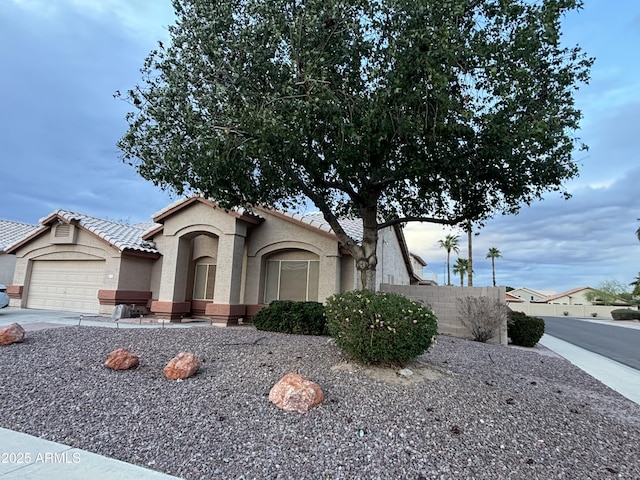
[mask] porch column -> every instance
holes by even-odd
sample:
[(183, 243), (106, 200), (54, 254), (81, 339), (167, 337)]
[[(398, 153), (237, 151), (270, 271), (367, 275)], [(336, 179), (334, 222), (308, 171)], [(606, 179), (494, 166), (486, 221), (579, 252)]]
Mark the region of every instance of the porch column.
[(238, 319), (245, 316), (245, 306), (241, 302), (241, 294), (243, 278), (244, 252), (245, 238), (246, 232), (244, 228), (238, 232), (225, 234), (219, 237), (215, 288), (213, 303), (208, 305), (205, 313), (212, 318), (213, 322), (227, 325), (232, 324), (237, 324)]
[(191, 308), (190, 302), (185, 301), (185, 297), (188, 271), (190, 259), (190, 240), (174, 236), (164, 238), (171, 239), (169, 244), (165, 246), (163, 253), (161, 277), (159, 293), (157, 301), (152, 301), (150, 310), (155, 315), (162, 318), (167, 318), (173, 321), (180, 321), (181, 318), (189, 315)]

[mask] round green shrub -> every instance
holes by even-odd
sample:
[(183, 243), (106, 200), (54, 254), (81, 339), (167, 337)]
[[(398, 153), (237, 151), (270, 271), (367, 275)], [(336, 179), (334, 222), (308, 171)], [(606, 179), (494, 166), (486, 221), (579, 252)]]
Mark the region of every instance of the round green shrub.
[(259, 330), (269, 331), (292, 334), (311, 335), (328, 335), (326, 319), (324, 315), (324, 307), (321, 303), (315, 302), (277, 300), (272, 302), (269, 306), (259, 311), (255, 316), (253, 320), (255, 327)]
[(528, 347), (532, 347), (536, 345), (544, 333), (545, 329), (545, 324), (543, 319), (538, 317), (530, 317), (522, 312), (510, 312), (507, 324), (508, 334), (513, 344)]
[(640, 320), (640, 311), (627, 308), (625, 309), (616, 309), (611, 311), (612, 318), (615, 320)]
[(435, 340), (437, 333), (437, 320), (431, 309), (398, 294), (375, 292), (367, 290), (359, 290), (335, 295), (327, 300), (325, 311), (329, 332), (343, 352), (354, 360), (367, 364), (402, 364), (424, 353)]

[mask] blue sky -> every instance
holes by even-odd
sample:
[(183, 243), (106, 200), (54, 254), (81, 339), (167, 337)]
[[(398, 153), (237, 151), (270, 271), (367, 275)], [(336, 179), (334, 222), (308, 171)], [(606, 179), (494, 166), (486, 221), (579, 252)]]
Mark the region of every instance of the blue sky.
[[(57, 209), (67, 209), (114, 220), (133, 222), (143, 221), (175, 199), (138, 177), (134, 169), (121, 163), (115, 144), (126, 129), (127, 104), (112, 97), (116, 90), (126, 91), (140, 81), (139, 69), (149, 51), (168, 38), (166, 27), (174, 21), (171, 0), (1, 0), (0, 9), (0, 218), (33, 224)], [(581, 175), (567, 185), (574, 197), (567, 202), (557, 194), (548, 194), (544, 201), (523, 208), (519, 215), (493, 218), (474, 237), (475, 285), (491, 284), (491, 265), (484, 257), (491, 246), (503, 253), (496, 266), (498, 284), (561, 291), (584, 285), (597, 286), (607, 279), (628, 283), (640, 272), (640, 243), (635, 236), (640, 210), (640, 2), (628, 0), (613, 3), (609, 0), (587, 0), (583, 10), (564, 18), (566, 44), (579, 44), (596, 59), (590, 84), (578, 91), (577, 101), (584, 115), (579, 136), (591, 149), (577, 154)], [(443, 280), (445, 253), (437, 244), (448, 233), (459, 233), (433, 225), (411, 223), (405, 231), (410, 249), (429, 263), (427, 269)], [(461, 256), (466, 257), (466, 235), (461, 235)]]

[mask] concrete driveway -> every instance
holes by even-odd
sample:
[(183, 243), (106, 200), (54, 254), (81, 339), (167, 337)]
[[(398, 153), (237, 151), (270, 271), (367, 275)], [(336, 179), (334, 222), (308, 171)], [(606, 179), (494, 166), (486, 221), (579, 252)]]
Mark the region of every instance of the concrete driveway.
[(96, 315), (83, 315), (78, 313), (44, 310), (24, 309), (8, 307), (0, 310), (0, 327), (14, 323), (18, 323), (27, 331), (68, 326), (94, 326), (118, 328), (186, 328), (198, 326), (211, 326), (210, 322), (203, 320), (196, 320), (183, 323), (177, 323), (163, 322), (151, 317), (146, 317), (142, 319), (122, 319), (116, 322), (109, 317), (104, 317)]

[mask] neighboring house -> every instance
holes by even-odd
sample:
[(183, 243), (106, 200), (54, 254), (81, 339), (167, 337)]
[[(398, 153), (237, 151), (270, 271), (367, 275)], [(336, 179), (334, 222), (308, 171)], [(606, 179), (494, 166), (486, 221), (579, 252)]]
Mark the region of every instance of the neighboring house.
[[(69, 211), (56, 211), (41, 221), (41, 225), (34, 233), (9, 249), (17, 258), (15, 277), (9, 289), (13, 307), (54, 309), (108, 315), (116, 304), (144, 305), (156, 316), (177, 320), (194, 315), (210, 316), (217, 323), (235, 323), (239, 318), (250, 317), (266, 304), (276, 299), (325, 301), (331, 295), (356, 288), (357, 279), (354, 259), (343, 249), (321, 214), (296, 215), (260, 208), (251, 213), (243, 210), (225, 211), (202, 197), (191, 197), (177, 202), (154, 215), (153, 224), (125, 225)], [(379, 231), (377, 283), (418, 284), (420, 277), (414, 274), (413, 265), (416, 260), (409, 254), (401, 227), (390, 227)], [(346, 232), (354, 238), (362, 238), (362, 226), (360, 220), (341, 222)]]
[(535, 302), (543, 298), (547, 297), (556, 293), (555, 291), (541, 290), (536, 290), (524, 287), (510, 290), (509, 294), (516, 297), (520, 298), (526, 302)]
[(515, 303), (526, 303), (524, 302), (526, 301), (521, 298), (511, 294), (511, 292), (506, 292), (505, 296), (507, 305)]
[[(540, 299), (533, 303), (538, 303), (562, 305), (590, 305), (603, 304), (600, 302), (592, 302), (587, 299), (586, 294), (589, 292), (595, 292), (596, 290), (587, 286), (572, 289), (561, 293), (548, 296)], [(612, 305), (621, 306), (627, 306), (631, 304), (621, 299), (619, 299)]]
[(6, 250), (11, 246), (27, 236), (38, 228), (38, 226), (5, 220), (0, 220), (0, 284), (8, 285), (12, 283), (15, 269), (16, 261), (15, 255), (6, 253)]

